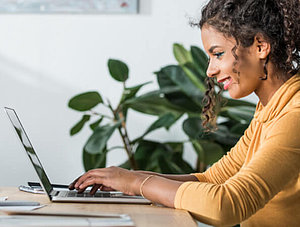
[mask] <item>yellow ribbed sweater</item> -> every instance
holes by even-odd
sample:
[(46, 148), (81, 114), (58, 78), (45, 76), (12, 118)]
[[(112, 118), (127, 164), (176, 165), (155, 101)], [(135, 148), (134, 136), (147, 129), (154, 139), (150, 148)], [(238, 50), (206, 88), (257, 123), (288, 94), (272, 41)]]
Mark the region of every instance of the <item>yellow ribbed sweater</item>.
[(284, 83), (275, 93), (264, 108), (259, 101), (253, 119), (248, 128), (235, 146), (221, 159), (205, 172), (194, 174), (200, 182), (184, 182), (177, 191), (174, 203), (176, 208), (188, 210), (196, 219), (208, 224), (219, 226), (228, 226), (240, 223), (242, 227), (257, 226), (261, 227), (268, 226), (300, 226), (300, 109), (300, 74), (297, 74)]

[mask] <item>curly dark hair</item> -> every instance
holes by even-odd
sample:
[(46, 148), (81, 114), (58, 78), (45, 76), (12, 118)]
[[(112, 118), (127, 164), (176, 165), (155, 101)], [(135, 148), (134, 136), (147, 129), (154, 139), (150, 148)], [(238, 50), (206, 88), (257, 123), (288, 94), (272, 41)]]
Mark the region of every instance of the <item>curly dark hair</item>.
[[(300, 15), (299, 0), (210, 0), (206, 6), (202, 10), (202, 16), (200, 22), (194, 24), (201, 28), (205, 25), (211, 26), (218, 31), (223, 33), (226, 37), (233, 37), (236, 41), (236, 46), (231, 50), (236, 60), (234, 67), (237, 62), (238, 57), (235, 52), (239, 46), (246, 48), (253, 44), (255, 36), (259, 33), (265, 37), (271, 45), (271, 49), (268, 60), (274, 64), (277, 69), (286, 73), (290, 76), (299, 72), (300, 62)], [(203, 110), (204, 117), (203, 126), (208, 129), (208, 125), (215, 122), (214, 106), (216, 102), (212, 100), (216, 97), (213, 90), (216, 83), (214, 79), (209, 79), (209, 84), (205, 99), (206, 103)]]

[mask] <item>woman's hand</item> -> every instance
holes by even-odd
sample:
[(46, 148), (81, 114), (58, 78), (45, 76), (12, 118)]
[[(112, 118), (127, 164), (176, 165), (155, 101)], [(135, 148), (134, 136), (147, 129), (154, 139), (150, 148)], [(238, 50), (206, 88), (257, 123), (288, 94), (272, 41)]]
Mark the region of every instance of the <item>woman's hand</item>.
[[(69, 185), (70, 190), (76, 189), (80, 192), (82, 192), (89, 186), (93, 186), (90, 193), (93, 194), (100, 188), (102, 190), (110, 189), (111, 190), (117, 190), (129, 195), (140, 195), (140, 190), (142, 191), (144, 196), (148, 199), (154, 202), (162, 204), (169, 207), (174, 207), (174, 201), (176, 193), (178, 189), (183, 182), (172, 179), (168, 179), (158, 174), (154, 174), (150, 172), (130, 171), (122, 168), (116, 167), (111, 167), (105, 168), (91, 170), (82, 175)], [(150, 175), (155, 175), (146, 181), (143, 181)], [(144, 183), (142, 186), (142, 181)]]
[(139, 195), (139, 187), (142, 182), (148, 175), (143, 174), (117, 167), (107, 167), (109, 168), (94, 169), (87, 172), (78, 178), (68, 186), (70, 190), (76, 189), (80, 192), (82, 192), (89, 186), (93, 186), (90, 193), (93, 194), (99, 189), (106, 190), (108, 189), (113, 190), (117, 190), (129, 195)]

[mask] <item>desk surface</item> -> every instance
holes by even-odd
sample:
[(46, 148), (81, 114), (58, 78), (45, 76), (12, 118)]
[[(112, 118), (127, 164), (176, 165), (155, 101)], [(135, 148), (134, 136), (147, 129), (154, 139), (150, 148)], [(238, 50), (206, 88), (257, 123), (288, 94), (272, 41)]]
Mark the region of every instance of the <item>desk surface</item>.
[(184, 226), (191, 227), (195, 227), (198, 225), (196, 223), (188, 212), (183, 210), (178, 210), (164, 207), (160, 207), (153, 205), (145, 205), (123, 204), (111, 204), (77, 203), (51, 203), (48, 199), (46, 195), (40, 194), (36, 194), (21, 192), (16, 188), (12, 187), (0, 187), (0, 197), (8, 196), (8, 200), (26, 200), (39, 202), (42, 204), (46, 204), (46, 206), (37, 210), (37, 211), (62, 212), (72, 212), (95, 213), (99, 212), (106, 213), (129, 214), (137, 227), (157, 227), (161, 226), (165, 227)]

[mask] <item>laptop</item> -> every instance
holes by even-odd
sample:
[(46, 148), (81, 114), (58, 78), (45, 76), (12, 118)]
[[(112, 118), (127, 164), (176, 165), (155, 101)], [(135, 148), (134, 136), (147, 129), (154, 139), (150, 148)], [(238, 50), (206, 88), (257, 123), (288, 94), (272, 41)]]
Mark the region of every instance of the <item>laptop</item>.
[(14, 109), (6, 107), (4, 107), (5, 110), (17, 134), (17, 136), (20, 140), (24, 148), (24, 150), (27, 154), (37, 174), (41, 184), (45, 192), (49, 196), (50, 201), (55, 202), (82, 202), (113, 203), (123, 203), (146, 204), (150, 204), (150, 201), (140, 196), (134, 196), (126, 195), (121, 192), (115, 191), (98, 191), (92, 196), (88, 191), (81, 193), (77, 193), (77, 191), (63, 190), (54, 190), (54, 189), (34, 149)]

